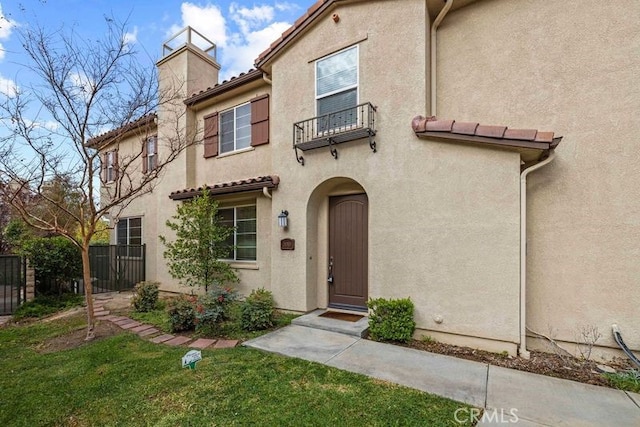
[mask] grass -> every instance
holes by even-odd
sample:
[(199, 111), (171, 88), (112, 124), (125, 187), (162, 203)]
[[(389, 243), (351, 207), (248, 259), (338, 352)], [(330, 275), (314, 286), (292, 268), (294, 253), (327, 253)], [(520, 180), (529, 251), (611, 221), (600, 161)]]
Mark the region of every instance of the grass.
[(74, 317), (52, 322), (0, 329), (0, 357), (3, 363), (0, 385), (3, 403), (0, 407), (0, 425), (23, 426), (54, 425), (58, 426), (125, 425), (130, 426), (271, 425), (284, 426), (317, 425), (366, 426), (409, 425), (448, 426), (459, 425), (454, 418), (455, 410), (466, 406), (453, 401), (317, 364), (240, 347), (235, 349), (203, 351), (203, 359), (194, 371), (181, 368), (180, 361), (187, 349), (156, 345), (126, 332), (68, 350), (44, 354), (37, 351), (43, 341), (83, 327), (83, 317)]
[(640, 393), (640, 370), (629, 369), (629, 370), (619, 372), (610, 374), (611, 373), (607, 373), (603, 374), (615, 388), (616, 388), (637, 393)]
[(21, 320), (25, 318), (39, 318), (58, 312), (58, 311), (82, 305), (84, 301), (84, 296), (70, 293), (65, 293), (67, 294), (39, 296), (19, 306), (16, 310), (13, 316), (14, 320)]

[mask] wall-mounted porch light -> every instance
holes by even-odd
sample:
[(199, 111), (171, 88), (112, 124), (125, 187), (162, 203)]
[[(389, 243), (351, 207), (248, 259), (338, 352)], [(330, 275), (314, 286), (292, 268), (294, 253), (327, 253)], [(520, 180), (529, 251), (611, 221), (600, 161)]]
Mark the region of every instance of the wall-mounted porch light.
[(288, 224), (288, 216), (289, 214), (287, 210), (282, 210), (280, 214), (278, 216), (278, 222), (279, 226), (283, 228), (287, 228)]

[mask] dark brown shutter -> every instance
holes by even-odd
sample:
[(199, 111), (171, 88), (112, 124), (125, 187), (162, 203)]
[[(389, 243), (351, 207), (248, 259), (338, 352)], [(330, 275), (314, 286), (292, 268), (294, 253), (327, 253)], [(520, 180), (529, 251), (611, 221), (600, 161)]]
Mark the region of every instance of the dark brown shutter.
[(207, 158), (214, 157), (218, 155), (218, 134), (219, 130), (218, 121), (218, 114), (217, 112), (204, 117), (204, 157)]
[(269, 95), (264, 95), (251, 100), (251, 146), (257, 146), (269, 143)]
[(113, 150), (113, 164), (114, 176), (114, 180), (117, 180), (119, 176), (118, 163), (118, 152), (117, 150)]
[(107, 169), (108, 163), (107, 165), (108, 157), (108, 153), (103, 153), (100, 155), (101, 161), (101, 172), (100, 174), (102, 182), (107, 182)]
[(149, 139), (145, 140), (143, 140), (142, 155), (143, 166), (142, 164), (143, 173), (146, 174), (148, 171), (148, 152), (147, 145), (149, 141)]

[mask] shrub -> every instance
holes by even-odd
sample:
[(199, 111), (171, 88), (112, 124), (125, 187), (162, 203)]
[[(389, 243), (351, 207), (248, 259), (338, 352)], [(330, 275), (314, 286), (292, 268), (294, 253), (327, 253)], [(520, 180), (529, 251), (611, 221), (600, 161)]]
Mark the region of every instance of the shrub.
[(260, 288), (252, 291), (250, 295), (246, 299), (242, 306), (241, 323), (242, 328), (248, 331), (260, 330), (267, 329), (273, 326), (274, 302), (272, 293), (264, 288)]
[(34, 268), (37, 282), (36, 293), (40, 294), (55, 293), (62, 293), (71, 280), (82, 275), (82, 262), (80, 249), (66, 238), (57, 236), (58, 237), (40, 238), (34, 238), (24, 241), (21, 253), (27, 256), (32, 267)]
[(233, 302), (238, 300), (240, 296), (237, 291), (229, 287), (223, 287), (215, 283), (205, 295), (198, 298), (195, 308), (195, 321), (196, 327), (211, 326), (229, 318), (229, 305)]
[(372, 339), (380, 341), (393, 341), (406, 342), (411, 339), (415, 328), (415, 322), (413, 319), (414, 305), (409, 298), (401, 299), (389, 299), (379, 298), (369, 300), (368, 307), (371, 311), (369, 318), (369, 332)]
[(181, 295), (170, 302), (168, 309), (170, 327), (172, 332), (177, 332), (190, 330), (194, 329), (196, 317), (195, 306), (197, 299), (195, 296), (188, 296)]
[(146, 312), (153, 311), (157, 305), (159, 293), (159, 283), (143, 281), (137, 284), (134, 289), (135, 294), (132, 299), (132, 303), (136, 311), (141, 312)]

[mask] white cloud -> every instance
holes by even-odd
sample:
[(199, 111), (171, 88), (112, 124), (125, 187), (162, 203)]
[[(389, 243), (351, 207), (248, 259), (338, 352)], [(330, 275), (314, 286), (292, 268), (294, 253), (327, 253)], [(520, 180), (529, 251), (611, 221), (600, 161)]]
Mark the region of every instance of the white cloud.
[(5, 78), (0, 75), (0, 93), (4, 95), (9, 97), (13, 97), (16, 96), (18, 88), (16, 84), (13, 80)]
[(224, 50), (224, 75), (236, 75), (249, 69), (252, 68), (255, 60), (261, 52), (268, 48), (271, 43), (279, 38), (283, 32), (289, 28), (290, 24), (283, 22), (275, 22), (262, 29), (242, 34), (242, 37)]
[(295, 11), (301, 8), (298, 4), (288, 2), (284, 1), (286, 2), (276, 2), (275, 4), (275, 8), (279, 11), (284, 11), (282, 12), (289, 11)]
[(133, 44), (137, 42), (138, 28), (139, 27), (135, 26), (134, 27), (132, 32), (126, 32), (123, 37), (123, 40), (125, 44)]
[(5, 16), (2, 11), (2, 7), (0, 3), (0, 40), (5, 40), (9, 38), (11, 34), (12, 30), (16, 25), (16, 23)]
[(255, 6), (251, 9), (244, 7), (239, 7), (236, 3), (232, 3), (229, 10), (232, 18), (238, 25), (242, 33), (245, 34), (262, 26), (273, 21), (274, 17), (274, 8), (266, 5), (260, 6)]
[[(7, 40), (11, 35), (13, 28), (17, 25), (16, 22), (11, 20), (4, 15), (2, 11), (2, 7), (0, 4), (0, 40)], [(0, 42), (0, 61), (4, 60), (5, 54), (5, 50), (2, 44)]]
[[(252, 67), (257, 56), (263, 51), (289, 27), (290, 23), (276, 21), (277, 13), (294, 9), (296, 5), (285, 1), (281, 2), (276, 1), (275, 6), (263, 4), (257, 4), (252, 7), (241, 6), (238, 2), (233, 2), (225, 13), (216, 5), (208, 4), (201, 6), (188, 2), (181, 3), (181, 25), (173, 25), (169, 30), (171, 37), (186, 26), (190, 26), (205, 36), (218, 46), (218, 61), (222, 64), (221, 80), (245, 72)], [(183, 39), (175, 41), (175, 45), (185, 43)]]
[[(171, 37), (187, 26), (190, 26), (202, 34), (219, 47), (224, 48), (227, 42), (227, 36), (226, 21), (222, 14), (221, 10), (217, 6), (208, 4), (202, 7), (188, 2), (181, 4), (182, 25), (172, 25), (167, 36)], [(194, 40), (194, 44), (198, 44)]]

